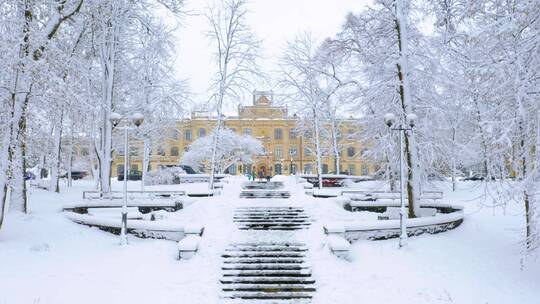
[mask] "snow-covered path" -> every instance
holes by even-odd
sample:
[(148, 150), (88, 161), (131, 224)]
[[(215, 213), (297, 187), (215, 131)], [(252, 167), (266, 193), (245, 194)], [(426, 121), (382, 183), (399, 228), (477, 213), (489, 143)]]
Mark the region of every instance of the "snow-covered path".
[[(276, 242), (303, 243), (307, 249), (305, 261), (309, 264), (316, 289), (312, 303), (317, 304), (395, 303), (418, 304), (449, 303), (471, 304), (484, 303), (510, 303), (537, 304), (540, 298), (539, 280), (540, 265), (532, 263), (524, 270), (520, 270), (520, 244), (523, 219), (520, 207), (510, 202), (504, 214), (501, 209), (482, 208), (479, 198), (483, 188), (471, 183), (461, 183), (454, 194), (446, 182), (438, 186), (444, 191), (446, 201), (465, 205), (466, 221), (457, 229), (437, 235), (424, 235), (410, 239), (407, 250), (397, 250), (397, 241), (360, 241), (352, 245), (351, 261), (344, 261), (333, 256), (326, 246), (322, 227), (328, 220), (361, 219), (370, 216), (359, 212), (347, 212), (333, 199), (319, 199), (307, 196), (293, 178), (283, 178), (286, 187), (291, 193), (291, 199), (240, 199), (241, 183), (247, 180), (242, 177), (232, 177), (220, 196), (197, 199), (179, 212), (163, 214), (182, 223), (199, 223), (206, 226), (199, 252), (190, 260), (177, 260), (176, 243), (162, 240), (142, 239), (130, 236), (130, 246), (120, 247), (118, 236), (71, 222), (60, 212), (61, 205), (81, 198), (81, 191), (93, 189), (88, 181), (78, 181), (73, 188), (63, 187), (61, 195), (33, 188), (30, 199), (31, 215), (10, 214), (0, 235), (0, 304), (37, 303), (177, 303), (212, 304), (222, 302), (223, 255), (232, 244), (255, 242)], [(275, 231), (241, 230), (233, 220), (236, 210), (249, 207), (282, 207), (291, 206), (303, 210), (310, 220), (309, 228), (292, 231)], [(149, 187), (149, 190), (205, 190), (206, 184), (181, 184), (183, 185)], [(130, 188), (136, 189), (140, 187), (138, 182), (130, 182)], [(114, 189), (121, 189), (121, 183), (113, 183)], [(370, 184), (357, 184), (364, 187)]]

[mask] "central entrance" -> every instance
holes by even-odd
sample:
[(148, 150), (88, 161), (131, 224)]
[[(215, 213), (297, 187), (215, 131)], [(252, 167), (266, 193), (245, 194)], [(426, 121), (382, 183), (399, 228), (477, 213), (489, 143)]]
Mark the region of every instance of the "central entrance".
[(262, 174), (263, 177), (266, 177), (268, 174), (268, 169), (265, 164), (259, 164), (257, 168), (257, 173), (256, 171), (257, 176), (260, 176)]

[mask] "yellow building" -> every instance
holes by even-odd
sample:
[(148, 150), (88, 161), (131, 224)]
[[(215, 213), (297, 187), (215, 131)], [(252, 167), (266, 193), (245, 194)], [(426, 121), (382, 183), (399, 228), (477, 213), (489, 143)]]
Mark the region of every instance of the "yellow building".
[[(298, 120), (296, 115), (289, 115), (286, 107), (274, 105), (272, 102), (273, 92), (255, 91), (253, 95), (253, 105), (239, 107), (237, 116), (228, 116), (224, 118), (224, 126), (236, 132), (252, 136), (260, 140), (266, 151), (265, 155), (255, 156), (252, 164), (236, 164), (227, 169), (227, 173), (238, 174), (250, 172), (254, 169), (271, 175), (280, 174), (288, 175), (292, 173), (317, 173), (317, 168), (314, 144), (296, 131)], [(210, 134), (216, 123), (216, 116), (210, 116), (208, 112), (193, 112), (190, 119), (180, 120), (177, 124), (177, 130), (173, 131), (171, 137), (167, 139), (165, 144), (153, 149), (156, 153), (151, 155), (150, 170), (154, 170), (160, 166), (174, 166), (180, 164), (183, 152), (188, 150), (191, 143), (198, 138)], [(342, 148), (339, 172), (346, 172), (351, 175), (369, 175), (374, 168), (361, 158), (363, 149), (356, 137), (358, 129), (357, 121), (350, 119), (340, 122), (341, 135), (339, 142)], [(335, 172), (335, 160), (330, 149), (326, 149), (322, 161), (322, 174)], [(118, 170), (123, 170), (123, 157), (119, 155), (114, 157), (113, 170), (113, 177)], [(141, 170), (141, 159), (137, 156), (132, 156), (130, 161), (132, 170)], [(324, 143), (328, 148), (331, 143)]]

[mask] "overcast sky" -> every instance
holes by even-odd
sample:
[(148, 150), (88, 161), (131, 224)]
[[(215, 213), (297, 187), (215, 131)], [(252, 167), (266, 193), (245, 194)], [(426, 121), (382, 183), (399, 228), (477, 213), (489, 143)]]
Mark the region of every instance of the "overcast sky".
[[(298, 33), (304, 31), (311, 31), (318, 40), (333, 35), (340, 29), (347, 12), (359, 12), (370, 1), (366, 0), (250, 0), (248, 4), (249, 13), (247, 22), (255, 32), (258, 38), (263, 40), (263, 56), (264, 60), (262, 68), (268, 73), (275, 68), (275, 63), (283, 49), (286, 41), (291, 40)], [(212, 74), (215, 70), (211, 55), (210, 42), (203, 34), (208, 27), (206, 19), (202, 16), (189, 16), (183, 21), (183, 26), (179, 31), (178, 36), (176, 68), (180, 77), (189, 79), (194, 100), (198, 103), (202, 103), (207, 100), (209, 83)], [(201, 11), (206, 6), (207, 0), (189, 0), (188, 9), (195, 11)], [(254, 89), (264, 90), (269, 89), (267, 86)], [(250, 99), (243, 102), (250, 102)]]

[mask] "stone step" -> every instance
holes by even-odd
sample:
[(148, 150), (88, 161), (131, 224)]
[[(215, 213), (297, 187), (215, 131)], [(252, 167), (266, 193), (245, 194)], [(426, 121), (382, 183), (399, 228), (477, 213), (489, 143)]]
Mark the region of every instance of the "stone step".
[(303, 252), (307, 251), (307, 247), (278, 246), (280, 247), (274, 246), (252, 246), (248, 247), (240, 247), (226, 248), (225, 251), (251, 252), (257, 252), (261, 251), (268, 252)]
[(223, 274), (224, 277), (230, 276), (245, 277), (307, 277), (311, 276), (311, 270), (288, 270), (276, 269), (274, 270), (232, 270), (224, 271)]
[(292, 252), (284, 252), (278, 251), (266, 252), (260, 251), (262, 252), (249, 253), (251, 252), (229, 252), (225, 254), (221, 255), (221, 257), (226, 258), (248, 258), (269, 257), (279, 257), (298, 258), (302, 258), (306, 257), (306, 255), (302, 253)]
[(291, 284), (269, 285), (257, 285), (259, 284), (247, 285), (242, 284), (240, 285), (232, 284), (228, 285), (221, 290), (226, 291), (253, 291), (274, 293), (279, 292), (313, 292), (317, 290), (311, 285), (297, 284)]
[(304, 260), (299, 258), (289, 257), (266, 257), (248, 258), (237, 257), (233, 258), (228, 258), (224, 259), (223, 263), (228, 264), (234, 263), (245, 264), (268, 263), (296, 264), (300, 264), (304, 262)]
[(270, 285), (283, 284), (314, 284), (316, 280), (300, 277), (253, 277), (255, 278), (249, 277), (224, 277), (219, 281), (223, 284), (266, 284)]
[(275, 263), (241, 263), (239, 264), (225, 264), (220, 268), (225, 271), (228, 270), (242, 271), (251, 270), (281, 270), (286, 271), (293, 270), (306, 270), (311, 268), (308, 265), (299, 263), (291, 263), (287, 264)]
[[(304, 299), (311, 299), (313, 296), (309, 293), (280, 292), (233, 292), (235, 293), (230, 293), (223, 296), (225, 298), (237, 299), (254, 300), (260, 300), (264, 299), (275, 300), (281, 300)], [(274, 301), (270, 303), (275, 303)]]

